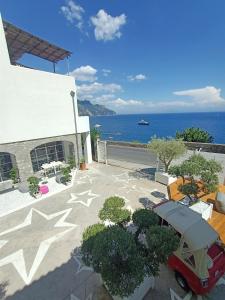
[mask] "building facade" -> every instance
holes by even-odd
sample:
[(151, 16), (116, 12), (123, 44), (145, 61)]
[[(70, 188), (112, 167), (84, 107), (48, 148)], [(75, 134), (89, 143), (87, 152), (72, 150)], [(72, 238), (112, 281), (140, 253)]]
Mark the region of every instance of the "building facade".
[(55, 65), (60, 60), (71, 54), (68, 51), (53, 45), (18, 28), (2, 20), (0, 15), (0, 127), (0, 184), (10, 179), (10, 170), (14, 167), (18, 169), (20, 181), (25, 182), (29, 176), (39, 171), (43, 163), (54, 161), (68, 161), (68, 157), (74, 157), (77, 162), (83, 156), (88, 164), (92, 162), (91, 152), (89, 117), (79, 117), (78, 112), (75, 81), (73, 77), (38, 70), (18, 65), (17, 61), (23, 54), (28, 53), (35, 55), (48, 60)]

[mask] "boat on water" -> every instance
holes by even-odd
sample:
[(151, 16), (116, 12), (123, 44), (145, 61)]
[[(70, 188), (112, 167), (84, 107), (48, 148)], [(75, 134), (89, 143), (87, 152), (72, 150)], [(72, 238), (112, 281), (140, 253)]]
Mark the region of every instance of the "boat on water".
[(103, 125), (97, 124), (95, 124), (94, 127), (97, 128), (101, 127)]
[(138, 122), (138, 125), (149, 125), (149, 122), (145, 121), (146, 120), (142, 120)]

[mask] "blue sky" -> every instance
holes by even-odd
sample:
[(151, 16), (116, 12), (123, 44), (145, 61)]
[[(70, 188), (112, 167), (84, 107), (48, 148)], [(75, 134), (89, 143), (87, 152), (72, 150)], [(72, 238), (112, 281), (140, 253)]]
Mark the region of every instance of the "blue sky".
[[(71, 75), (75, 77), (78, 88), (79, 98), (89, 100), (95, 103), (103, 104), (121, 113), (181, 112), (192, 111), (225, 111), (225, 0), (147, 0), (139, 1), (135, 0), (123, 1), (119, 0), (75, 1), (56, 0), (52, 1), (8, 0), (0, 0), (0, 10), (3, 18), (19, 27), (73, 52), (70, 62)], [(52, 70), (52, 64), (26, 55), (20, 62), (45, 70)], [(66, 62), (62, 62), (57, 65), (57, 72), (65, 74), (66, 70)]]

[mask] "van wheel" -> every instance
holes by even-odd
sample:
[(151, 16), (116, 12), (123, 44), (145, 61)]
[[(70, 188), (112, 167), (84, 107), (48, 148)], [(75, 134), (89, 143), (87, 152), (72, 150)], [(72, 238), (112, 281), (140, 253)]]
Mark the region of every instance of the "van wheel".
[(179, 272), (175, 272), (175, 277), (177, 282), (182, 289), (188, 292), (190, 289), (188, 285), (186, 280), (185, 279)]

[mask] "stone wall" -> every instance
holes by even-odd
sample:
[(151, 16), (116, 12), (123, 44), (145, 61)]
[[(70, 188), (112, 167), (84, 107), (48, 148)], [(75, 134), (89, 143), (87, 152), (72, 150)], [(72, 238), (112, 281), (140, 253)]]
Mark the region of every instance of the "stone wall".
[[(17, 167), (19, 171), (20, 178), (22, 182), (28, 180), (26, 179), (32, 175), (33, 175), (33, 171), (30, 153), (34, 148), (43, 144), (56, 141), (65, 141), (72, 142), (74, 145), (75, 157), (77, 157), (76, 149), (75, 144), (76, 146), (76, 140), (75, 135), (66, 135), (62, 136), (52, 137), (47, 138), (32, 140), (17, 142), (16, 143), (2, 144), (0, 146), (0, 152), (7, 152), (11, 154), (15, 155)], [(81, 142), (80, 135), (78, 135), (78, 143), (80, 144)], [(79, 149), (81, 149), (81, 147), (79, 144)]]
[[(201, 151), (206, 152), (216, 153), (220, 153), (225, 154), (225, 144), (215, 144), (205, 143), (189, 142), (185, 142), (186, 147), (187, 145), (188, 150), (199, 150), (201, 147)], [(131, 147), (138, 148), (147, 148), (147, 145), (149, 144), (136, 143), (117, 141), (107, 141), (107, 144), (111, 145), (115, 145)]]

